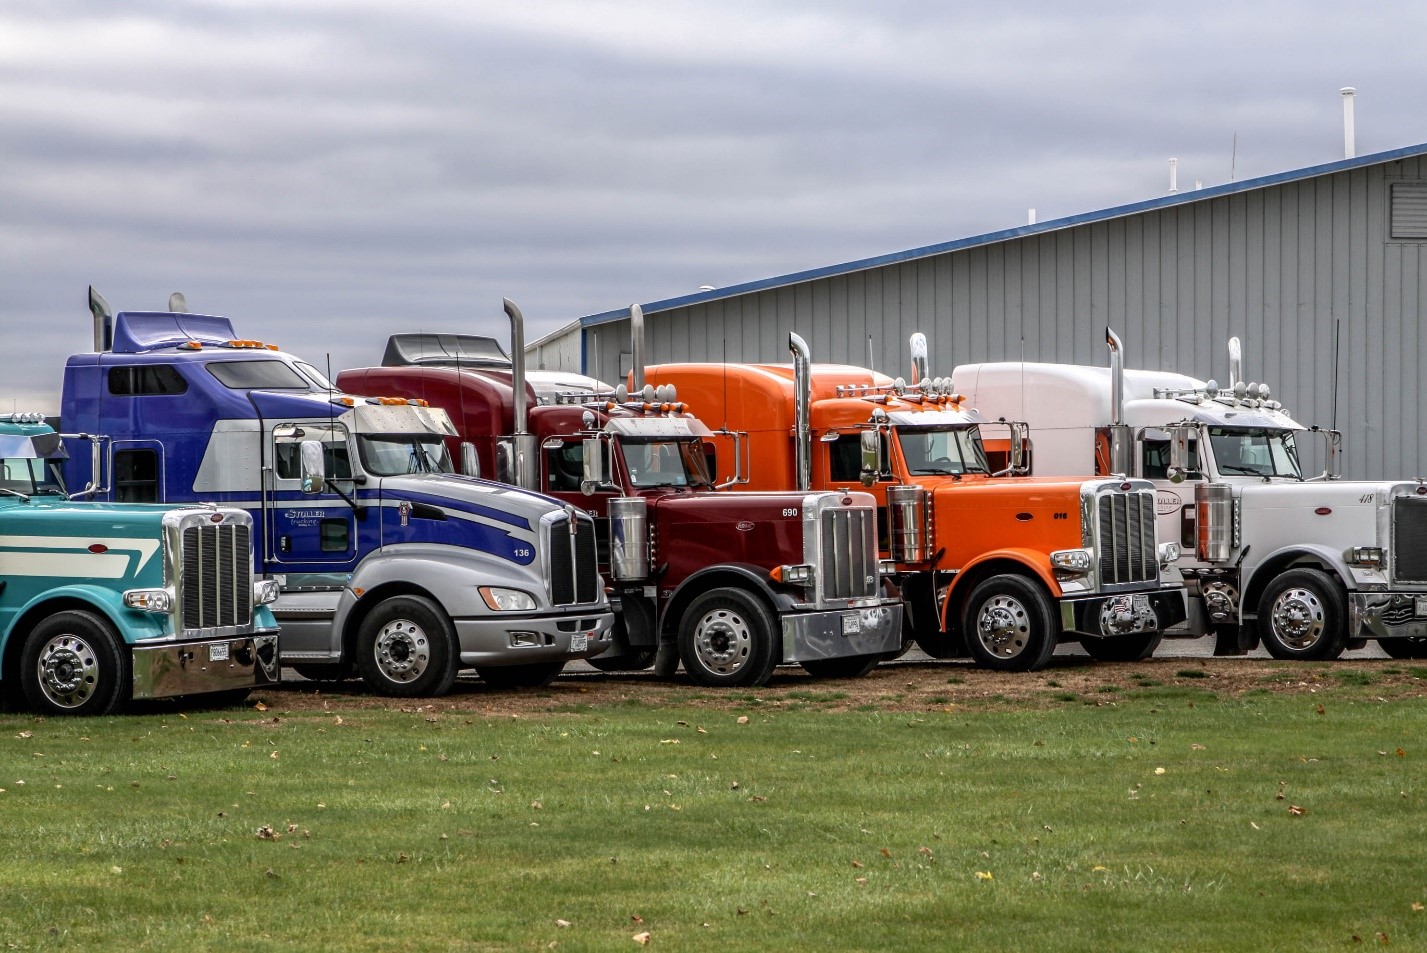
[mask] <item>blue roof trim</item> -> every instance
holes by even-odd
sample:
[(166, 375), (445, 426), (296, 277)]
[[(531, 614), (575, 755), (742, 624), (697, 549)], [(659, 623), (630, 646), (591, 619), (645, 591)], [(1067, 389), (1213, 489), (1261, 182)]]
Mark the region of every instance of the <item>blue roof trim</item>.
[[(1061, 229), (1204, 200), (1427, 154), (1427, 143), (1392, 150), (1190, 191), (1096, 211), (878, 256), (651, 302), (640, 305), (646, 315), (766, 290), (812, 281)], [(579, 323), (584, 328), (627, 319), (628, 308), (580, 317)]]

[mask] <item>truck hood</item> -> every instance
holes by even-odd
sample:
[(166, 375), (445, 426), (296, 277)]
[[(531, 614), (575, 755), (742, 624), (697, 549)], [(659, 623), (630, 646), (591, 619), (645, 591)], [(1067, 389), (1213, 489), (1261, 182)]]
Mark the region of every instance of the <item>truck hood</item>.
[(484, 516), (518, 527), (534, 529), (542, 516), (563, 508), (557, 501), (533, 492), (477, 478), (451, 474), (412, 474), (400, 476), (379, 478), (383, 497), (427, 502)]

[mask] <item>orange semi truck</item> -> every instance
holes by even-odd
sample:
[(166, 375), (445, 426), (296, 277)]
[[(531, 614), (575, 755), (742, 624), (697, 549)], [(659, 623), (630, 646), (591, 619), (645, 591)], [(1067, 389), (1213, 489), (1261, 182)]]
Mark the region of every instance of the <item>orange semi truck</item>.
[(1185, 620), (1184, 589), (1176, 569), (1177, 544), (1157, 542), (1153, 484), (1136, 478), (1034, 478), (1019, 476), (1026, 427), (1009, 422), (1008, 467), (993, 473), (979, 431), (985, 420), (950, 392), (950, 381), (926, 377), (924, 340), (913, 339), (913, 387), (864, 368), (811, 363), (806, 343), (789, 334), (793, 365), (696, 363), (649, 366), (644, 379), (651, 384), (672, 384), (706, 420), (738, 435), (716, 437), (719, 477), (751, 490), (866, 489), (878, 499), (881, 555), (895, 562), (904, 598), (907, 633), (934, 658), (966, 657), (993, 669), (1027, 671), (1044, 667), (1059, 642), (1079, 641), (1092, 657), (1103, 660), (1134, 660), (1151, 655), (1166, 629)]

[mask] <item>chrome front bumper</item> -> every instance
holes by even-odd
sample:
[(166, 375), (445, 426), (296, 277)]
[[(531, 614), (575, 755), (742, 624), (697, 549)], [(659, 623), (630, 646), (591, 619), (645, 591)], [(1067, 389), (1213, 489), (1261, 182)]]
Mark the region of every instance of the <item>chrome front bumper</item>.
[(136, 700), (181, 696), (265, 686), (279, 681), (278, 636), (276, 632), (185, 642), (168, 642), (134, 645), (132, 652), (133, 682), (132, 698)]
[[(1060, 600), (1061, 621), (1063, 630), (1096, 637), (1111, 638), (1123, 635), (1143, 634), (1166, 629), (1185, 621), (1187, 616), (1187, 606), (1184, 588), (1175, 587), (1137, 593), (1124, 593)], [(1127, 610), (1133, 618), (1122, 627), (1109, 627), (1104, 620), (1114, 613)]]
[(1364, 592), (1349, 592), (1349, 630), (1351, 637), (1376, 639), (1383, 638), (1427, 638), (1427, 616), (1418, 616), (1415, 611), (1416, 598), (1427, 598), (1426, 593)]
[(848, 657), (878, 655), (900, 650), (902, 643), (902, 603), (896, 602), (861, 608), (784, 614), (781, 618), (782, 634), (782, 664)]

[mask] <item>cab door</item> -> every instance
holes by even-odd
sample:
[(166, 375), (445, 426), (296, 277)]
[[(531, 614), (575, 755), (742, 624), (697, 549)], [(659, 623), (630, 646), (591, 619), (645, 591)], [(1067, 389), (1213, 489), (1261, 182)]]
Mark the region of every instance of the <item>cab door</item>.
[(356, 520), (352, 507), (329, 487), (322, 493), (303, 494), (300, 455), (301, 442), (316, 440), (323, 444), (326, 476), (352, 498), (353, 483), (346, 431), (340, 424), (280, 424), (269, 433), (273, 465), (268, 471), (263, 508), (269, 572), (328, 572), (348, 570), (356, 554)]

